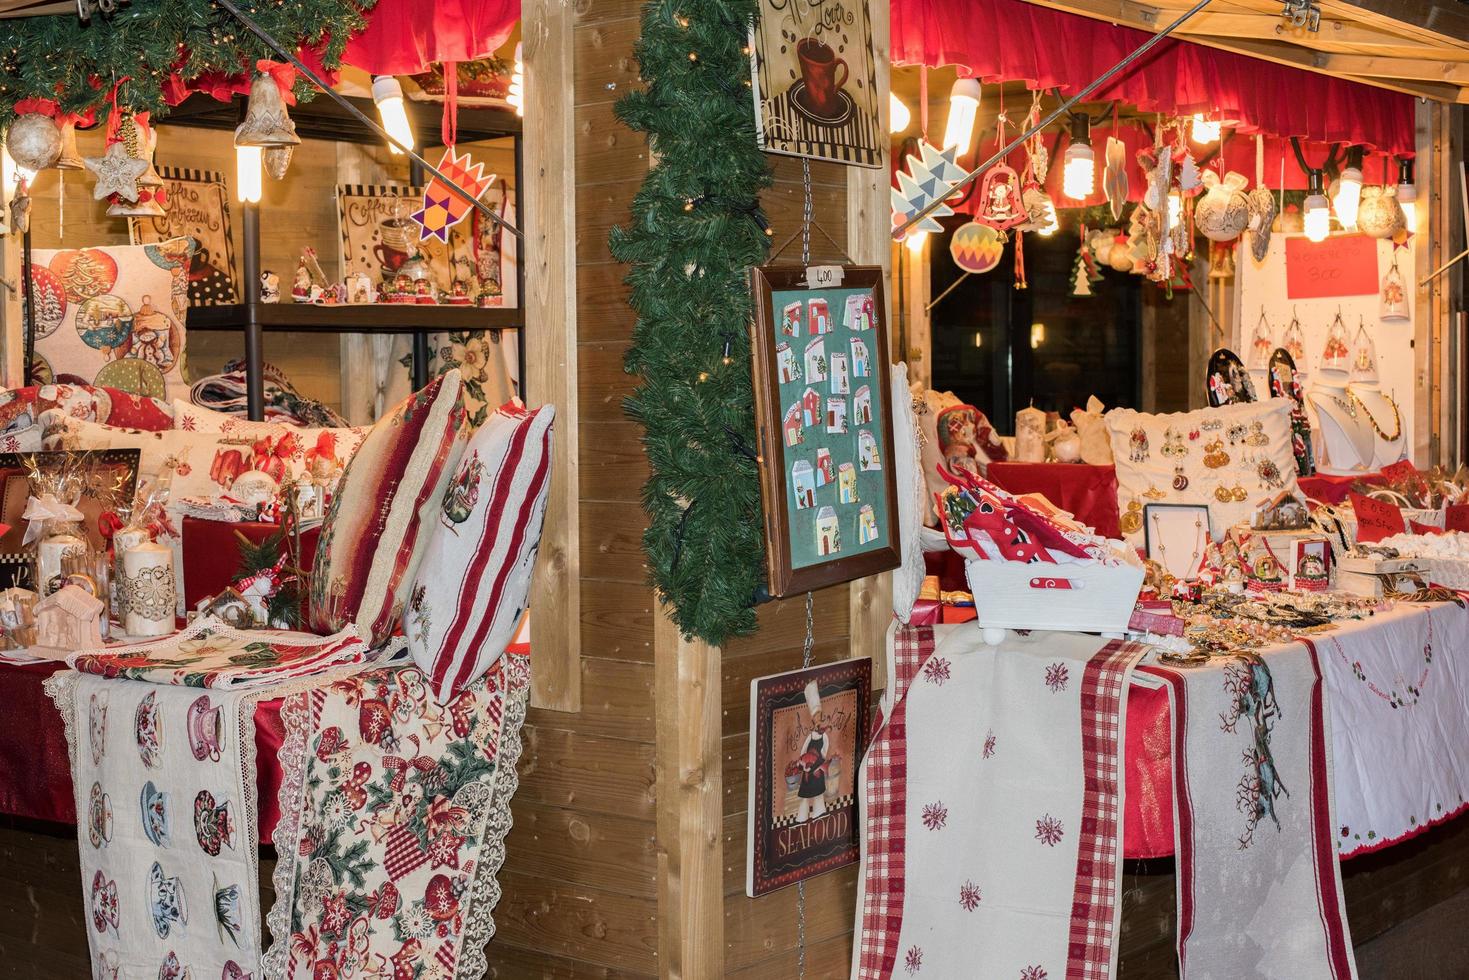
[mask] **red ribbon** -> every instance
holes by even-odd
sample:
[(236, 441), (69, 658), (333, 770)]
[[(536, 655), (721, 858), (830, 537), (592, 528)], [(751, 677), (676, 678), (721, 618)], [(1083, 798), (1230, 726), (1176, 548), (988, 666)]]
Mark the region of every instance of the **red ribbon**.
[(106, 125), (104, 145), (110, 145), (119, 141), (117, 135), (121, 120), (121, 112), (117, 103), (117, 94), (120, 86), (130, 80), (130, 75), (115, 82), (104, 100), (111, 106)]
[(441, 119), (441, 137), (444, 145), (452, 149), (457, 144), (457, 62), (444, 62), (442, 66), (444, 81), (444, 108)]
[(50, 116), (54, 118), (58, 117), (58, 105), (53, 99), (31, 98), (18, 101), (14, 106), (14, 112), (17, 116), (25, 114), (40, 114)]
[(269, 75), (275, 83), (283, 99), (288, 106), (293, 106), (297, 103), (293, 89), (297, 74), (297, 70), (289, 63), (278, 62), (268, 59), (261, 59), (256, 62), (256, 67), (259, 72)]
[(125, 526), (123, 522), (115, 512), (109, 510), (101, 512), (97, 519), (98, 530), (103, 539), (110, 542), (116, 532)]

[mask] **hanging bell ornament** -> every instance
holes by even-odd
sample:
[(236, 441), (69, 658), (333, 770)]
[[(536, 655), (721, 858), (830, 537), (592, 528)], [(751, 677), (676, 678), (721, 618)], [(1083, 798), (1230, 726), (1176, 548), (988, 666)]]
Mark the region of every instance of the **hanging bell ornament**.
[(157, 189), (163, 186), (163, 180), (154, 167), (152, 161), (152, 149), (156, 146), (157, 134), (155, 129), (145, 138), (132, 113), (124, 113), (119, 129), (122, 144), (126, 147), (129, 156), (144, 161), (146, 168), (136, 179), (138, 196), (135, 202), (129, 202), (115, 194), (106, 214), (116, 217), (159, 217), (166, 213), (157, 198)]
[(61, 151), (55, 165), (58, 170), (85, 170), (85, 164), (79, 153), (76, 140), (76, 124), (74, 119), (69, 118), (60, 125), (61, 145)]
[(237, 147), (257, 146), (265, 148), (296, 145), (301, 142), (278, 87), (272, 77), (264, 73), (257, 73), (252, 81), (245, 119), (236, 129), (234, 142)]
[(11, 124), (6, 134), (5, 146), (11, 157), (19, 166), (32, 172), (38, 172), (54, 165), (62, 153), (62, 134), (51, 117), (39, 113), (27, 113), (17, 117)]
[(280, 180), (285, 176), (293, 155), (293, 146), (273, 146), (263, 150), (263, 167), (272, 179)]

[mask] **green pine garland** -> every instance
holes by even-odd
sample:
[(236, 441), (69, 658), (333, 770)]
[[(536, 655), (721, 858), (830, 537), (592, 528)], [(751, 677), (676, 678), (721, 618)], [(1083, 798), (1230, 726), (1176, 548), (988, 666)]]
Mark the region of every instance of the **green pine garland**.
[(646, 88), (621, 99), (617, 116), (631, 128), (644, 132), (655, 162), (633, 203), (631, 224), (613, 230), (610, 250), (630, 267), (631, 304), (639, 318), (624, 366), (642, 381), (626, 405), (627, 414), (645, 427), (644, 442), (652, 472), (642, 494), (651, 522), (643, 540), (654, 584), (683, 634), (716, 644), (756, 629), (753, 605), (766, 583), (748, 332), (752, 309), (747, 269), (763, 261), (769, 249), (768, 228), (758, 206), (758, 193), (772, 182), (767, 163), (756, 142), (747, 37), (758, 10), (756, 0), (652, 0), (643, 8), (641, 37), (636, 50)]
[[(221, 7), (205, 0), (132, 0), (109, 17), (98, 12), (86, 25), (74, 14), (10, 19), (0, 31), (0, 130), (10, 125), (16, 102), (31, 98), (59, 99), (64, 112), (81, 112), (101, 105), (115, 79), (129, 78), (118, 94), (120, 104), (161, 117), (168, 112), (162, 86), (172, 73), (187, 81), (212, 73), (239, 75), (257, 60), (277, 57)], [(324, 43), (323, 62), (327, 68), (337, 68), (349, 37), (365, 25), (364, 14), (377, 0), (240, 0), (239, 7), (286, 47)], [(311, 97), (309, 86), (298, 82), (297, 97)]]

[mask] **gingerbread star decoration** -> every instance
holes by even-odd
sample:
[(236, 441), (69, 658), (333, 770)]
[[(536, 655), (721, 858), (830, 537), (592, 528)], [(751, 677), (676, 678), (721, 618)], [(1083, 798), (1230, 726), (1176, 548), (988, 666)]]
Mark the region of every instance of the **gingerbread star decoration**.
[(148, 169), (147, 161), (132, 157), (123, 143), (119, 142), (109, 145), (104, 156), (84, 158), (84, 165), (98, 176), (94, 190), (94, 200), (104, 200), (113, 192), (126, 201), (137, 202), (139, 194), (137, 181)]

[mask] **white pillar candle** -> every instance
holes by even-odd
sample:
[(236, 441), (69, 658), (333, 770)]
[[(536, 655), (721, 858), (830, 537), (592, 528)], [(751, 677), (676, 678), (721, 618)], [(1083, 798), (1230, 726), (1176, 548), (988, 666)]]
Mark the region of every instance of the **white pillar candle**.
[(138, 636), (159, 636), (174, 632), (176, 594), (171, 549), (152, 541), (146, 541), (123, 553), (122, 584), (125, 611), (124, 629), (127, 634)]
[(1046, 412), (1031, 406), (1016, 412), (1016, 460), (1024, 462), (1042, 462), (1045, 458), (1045, 442)]

